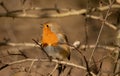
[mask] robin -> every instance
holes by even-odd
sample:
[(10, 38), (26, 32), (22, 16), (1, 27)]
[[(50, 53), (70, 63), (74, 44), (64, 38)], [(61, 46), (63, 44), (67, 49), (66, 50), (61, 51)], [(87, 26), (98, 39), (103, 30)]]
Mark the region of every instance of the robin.
[[(43, 50), (51, 57), (55, 59), (62, 60), (66, 59), (69, 60), (70, 60), (70, 47), (68, 45), (68, 41), (66, 36), (63, 32), (61, 28), (57, 23), (53, 22), (47, 22), (43, 24), (43, 30), (41, 42)], [(59, 76), (61, 72), (65, 70), (64, 69), (66, 68), (66, 66), (62, 66), (62, 64), (59, 64), (58, 68), (59, 74)]]
[(43, 49), (45, 50), (47, 54), (53, 58), (61, 60), (68, 59), (69, 61), (70, 57), (70, 49), (67, 43), (68, 43), (67, 37), (66, 36), (61, 29), (61, 28), (57, 23), (53, 22), (47, 22), (43, 24), (43, 28), (42, 39), (41, 41)]

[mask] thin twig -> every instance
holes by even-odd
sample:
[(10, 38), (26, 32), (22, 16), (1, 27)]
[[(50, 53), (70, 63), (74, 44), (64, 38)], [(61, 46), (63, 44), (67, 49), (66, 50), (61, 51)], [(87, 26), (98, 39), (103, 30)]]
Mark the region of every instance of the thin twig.
[(34, 59), (31, 63), (29, 70), (28, 68), (28, 73), (30, 73), (32, 67), (35, 61)]
[[(68, 9), (54, 8), (42, 8), (36, 7), (32, 7), (30, 8), (22, 9), (22, 10), (8, 11), (7, 9), (7, 13), (0, 13), (0, 17), (6, 17), (21, 18), (52, 18), (63, 17), (67, 16), (76, 15), (86, 14), (88, 11), (87, 10), (89, 9), (82, 9), (78, 10), (70, 9), (72, 10)], [(33, 14), (27, 13), (26, 12), (31, 10), (32, 11), (45, 11), (43, 10), (48, 11), (54, 11), (58, 10), (56, 11), (60, 10), (58, 11), (62, 10), (67, 11), (62, 13), (47, 14), (40, 14), (42, 15), (35, 14), (31, 13)], [(92, 11), (90, 12), (95, 12), (96, 10), (99, 11), (104, 11), (110, 8), (109, 7), (109, 6), (102, 6), (104, 7), (99, 7), (91, 9)], [(117, 27), (116, 27), (112, 24), (106, 21), (105, 22), (105, 24), (111, 28), (115, 30), (117, 30)], [(105, 20), (103, 19), (99, 18), (101, 17), (87, 15), (87, 17), (89, 17), (93, 19), (99, 19), (101, 21)], [(114, 4), (115, 5), (111, 5), (111, 9), (112, 8), (116, 9), (114, 8), (120, 8), (120, 5)], [(6, 6), (3, 4), (3, 2), (1, 6), (5, 9), (6, 8), (4, 8)], [(3, 6), (2, 5), (4, 5), (4, 7)]]
[(1, 1), (0, 5), (4, 8), (7, 13), (8, 11), (8, 10), (4, 3), (2, 2)]
[[(86, 17), (93, 19), (99, 20), (103, 22), (105, 20), (100, 17), (92, 15), (86, 15)], [(115, 30), (119, 29), (114, 25), (106, 21), (105, 22), (106, 25), (114, 30)]]
[(84, 59), (86, 64), (86, 71), (87, 71), (89, 76), (93, 76), (91, 74), (89, 65), (87, 60), (85, 56), (84, 55)]
[[(79, 65), (69, 62), (65, 61), (60, 61), (56, 59), (52, 59), (52, 62), (56, 63), (70, 66), (80, 69), (87, 70), (86, 67)], [(38, 62), (36, 61), (49, 62), (49, 59), (22, 59), (24, 60), (20, 60), (9, 63), (5, 64), (8, 65), (6, 67), (12, 65), (21, 63), (31, 61), (29, 62), (33, 61)], [(93, 72), (89, 72), (94, 76), (96, 76)], [(4, 66), (4, 68), (0, 69), (1, 70), (5, 68)]]
[(14, 46), (18, 46), (31, 47), (38, 47), (40, 46), (34, 43), (7, 43), (5, 45)]
[[(40, 46), (34, 43), (26, 43), (28, 42), (20, 43), (12, 43), (0, 42), (1, 45), (0, 46), (6, 46), (6, 45), (15, 47), (19, 46), (22, 47), (23, 45), (23, 49), (25, 47), (40, 47)], [(103, 48), (103, 49), (116, 52), (115, 49), (117, 49), (117, 47), (113, 46), (101, 45), (96, 46), (99, 48)], [(95, 48), (96, 47), (95, 44), (87, 45), (81, 44), (79, 48), (81, 49), (90, 48)], [(73, 48), (72, 46), (71, 48)], [(39, 44), (40, 44), (40, 43), (39, 42)]]
[(102, 31), (105, 24), (105, 20), (106, 21), (108, 17), (113, 4), (114, 0), (113, 1), (112, 3), (110, 2), (108, 10), (104, 19), (101, 26), (97, 39), (95, 45), (96, 45), (95, 49), (94, 47), (93, 50), (89, 60), (91, 62), (92, 59), (95, 51), (96, 49), (99, 42)]
[[(32, 10), (33, 11), (37, 11), (41, 10), (41, 11), (45, 10), (49, 11), (53, 10), (57, 11), (55, 10), (64, 10), (68, 12), (60, 13), (48, 14), (44, 14), (40, 15), (36, 14), (25, 13), (24, 14), (23, 9), (22, 10), (8, 11), (6, 12), (8, 13), (2, 13), (1, 12), (0, 17), (8, 17), (23, 18), (51, 18), (62, 17), (74, 15), (86, 14), (88, 12), (87, 9), (82, 9), (78, 10), (70, 9), (72, 10), (68, 9), (53, 8), (46, 8), (32, 7), (33, 8), (29, 8), (25, 9), (26, 12)], [(93, 13), (94, 12), (97, 11), (95, 10), (100, 11), (104, 11), (110, 8), (108, 7), (110, 6), (105, 6), (101, 7), (93, 8), (94, 10), (91, 9)], [(104, 23), (115, 30), (117, 29), (113, 24), (106, 22)], [(93, 19), (100, 19), (98, 20), (102, 21), (104, 20), (100, 18), (95, 16), (91, 16), (87, 15), (87, 17), (89, 17)], [(114, 4), (115, 5), (111, 5), (111, 8), (120, 8), (120, 5)], [(3, 3), (1, 4), (4, 5), (5, 6)], [(3, 6), (1, 7), (5, 8)]]
[[(23, 18), (55, 18), (69, 16), (75, 15), (79, 15), (84, 14), (88, 12), (87, 9), (82, 9), (78, 10), (70, 9), (72, 10), (68, 9), (64, 9), (63, 10), (67, 10), (67, 12), (61, 13), (46, 14), (38, 15), (39, 14), (35, 14), (31, 13), (33, 14), (27, 14), (29, 13), (25, 14), (24, 15), (23, 10), (20, 10), (10, 11), (6, 13), (2, 13), (1, 12), (0, 17), (8, 17)], [(26, 11), (31, 11), (29, 10), (33, 11), (37, 10), (35, 11), (40, 11), (41, 9), (41, 11), (45, 10), (49, 11), (52, 10), (56, 10), (54, 11), (58, 10), (62, 10), (63, 9), (58, 8), (45, 8), (34, 7), (26, 9)], [(104, 11), (109, 9), (109, 5), (107, 6), (99, 7), (91, 9), (93, 13), (94, 12), (97, 10), (98, 11)], [(120, 8), (120, 5), (116, 4), (112, 5), (111, 8), (115, 9), (116, 7), (117, 9)]]
[(59, 64), (57, 62), (55, 66), (48, 76), (52, 76), (52, 75), (58, 67)]
[(49, 59), (51, 62), (51, 58), (48, 54), (44, 49), (42, 46), (42, 44), (33, 39), (32, 39), (40, 48), (46, 55)]

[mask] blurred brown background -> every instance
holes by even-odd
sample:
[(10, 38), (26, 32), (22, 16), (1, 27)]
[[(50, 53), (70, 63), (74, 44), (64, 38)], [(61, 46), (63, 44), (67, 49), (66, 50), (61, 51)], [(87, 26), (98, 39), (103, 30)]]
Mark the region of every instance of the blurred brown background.
[[(77, 40), (81, 41), (81, 44), (85, 44), (86, 42), (86, 36), (85, 29), (86, 27), (88, 40), (87, 38), (87, 44), (95, 44), (97, 37), (98, 34), (100, 29), (101, 23), (99, 20), (88, 19), (83, 15), (77, 15), (75, 16), (70, 16), (58, 18), (18, 18), (4, 17), (0, 17), (0, 41), (2, 42), (4, 38), (10, 39), (10, 42), (21, 42), (19, 43), (29, 42), (33, 43), (35, 42), (31, 39), (40, 39), (42, 29), (40, 28), (40, 24), (49, 21), (54, 21), (61, 25), (63, 29), (68, 37), (69, 41), (71, 44), (75, 41)], [(20, 9), (33, 7), (48, 8), (54, 8), (56, 3), (57, 7), (58, 8), (73, 9), (78, 10), (83, 8), (86, 9), (95, 7), (99, 7), (100, 0), (56, 0), (25, 0), (25, 1), (24, 6), (22, 2), (23, 0), (0, 0), (0, 2), (3, 2), (6, 7), (7, 7), (8, 11), (18, 10)], [(39, 48), (32, 48), (28, 47), (24, 49), (20, 47), (2, 46), (0, 46), (0, 54), (1, 66), (5, 63), (21, 59), (24, 59), (24, 57), (15, 55), (10, 55), (6, 52), (9, 50), (13, 50), (16, 49), (20, 50), (29, 58), (38, 58), (38, 56), (43, 57), (44, 57), (43, 52), (41, 52)], [(30, 65), (30, 63), (25, 63), (23, 64), (18, 64), (10, 66), (0, 71), (0, 76), (12, 76), (17, 73), (22, 72), (23, 75), (18, 74), (21, 76), (24, 76), (24, 72)], [(100, 38), (100, 42), (101, 44), (110, 45), (114, 42), (116, 35), (116, 31), (110, 28), (111, 27), (104, 26), (101, 37)], [(54, 64), (46, 63), (42, 62), (44, 63), (34, 64), (34, 65), (31, 71), (31, 75), (34, 76), (42, 76), (46, 75), (50, 72), (51, 68), (48, 69), (48, 67), (53, 67)], [(118, 18), (120, 13), (117, 8), (116, 10), (112, 10), (112, 14), (108, 17), (108, 21), (113, 24), (117, 24)], [(111, 54), (110, 53), (110, 52), (103, 49), (97, 49), (94, 55), (96, 61), (102, 58), (103, 56)], [(103, 62), (103, 72), (105, 71), (109, 72), (113, 71), (110, 66), (113, 64), (111, 64), (113, 61), (111, 57), (110, 58), (106, 58), (105, 62)], [(84, 65), (85, 67), (84, 60), (82, 63), (82, 59), (74, 50), (72, 54), (72, 59), (71, 61), (75, 62), (77, 64)], [(85, 76), (86, 72), (86, 71), (74, 68), (71, 73), (71, 76)], [(87, 49), (86, 51), (82, 50), (86, 57), (87, 58), (89, 59), (90, 55), (92, 49)], [(55, 11), (39, 11), (35, 12), (32, 12), (37, 14), (50, 13), (58, 13)], [(93, 14), (97, 16), (98, 16), (102, 13), (104, 16), (106, 13), (106, 11), (104, 11), (100, 13), (99, 12), (91, 13), (89, 14)], [(0, 9), (0, 13), (4, 13), (6, 12), (5, 10), (1, 5)], [(108, 76), (108, 73), (105, 72), (105, 75), (104, 74), (100, 76), (102, 76)], [(107, 3), (109, 2), (106, 0), (101, 0)], [(103, 3), (103, 5), (108, 5), (104, 3)], [(47, 65), (50, 64), (49, 66)]]

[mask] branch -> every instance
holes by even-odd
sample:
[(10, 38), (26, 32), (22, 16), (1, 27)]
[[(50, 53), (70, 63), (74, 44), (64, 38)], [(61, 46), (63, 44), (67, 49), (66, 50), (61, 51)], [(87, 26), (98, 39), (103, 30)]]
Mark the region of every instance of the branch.
[[(23, 59), (23, 60), (14, 61), (14, 62), (8, 63), (4, 66), (0, 68), (1, 71), (3, 69), (5, 68), (5, 66), (7, 67), (7, 66), (9, 66), (14, 64), (19, 64), (19, 63), (27, 62), (30, 61), (31, 62), (32, 61), (33, 62), (34, 61), (34, 62), (37, 62), (37, 61), (42, 61), (42, 62), (49, 62), (49, 59), (39, 59), (39, 60), (38, 59)], [(71, 66), (80, 69), (86, 70), (86, 67), (69, 62), (66, 61), (59, 61), (55, 59), (52, 59), (52, 62), (54, 62), (54, 63), (63, 64), (63, 65), (68, 65), (68, 66)], [(97, 76), (93, 72), (90, 72), (93, 76)], [(3, 68), (1, 69), (1, 68)], [(7, 66), (6, 65), (7, 65)], [(4, 67), (4, 68), (3, 67)]]
[[(72, 9), (67, 9), (53, 8), (42, 8), (36, 7), (32, 7), (24, 10), (27, 12), (28, 11), (54, 11), (58, 10), (61, 11), (65, 11), (63, 13), (59, 13), (47, 14), (49, 13), (41, 14), (37, 14), (31, 13), (33, 14), (28, 13), (24, 13), (23, 10), (22, 8), (22, 10), (8, 11), (9, 10), (5, 11), (8, 13), (0, 13), (0, 17), (6, 17), (21, 18), (54, 18), (63, 17), (75, 15), (80, 15), (85, 14), (90, 10), (85, 9), (76, 10)], [(91, 9), (90, 11), (92, 12), (99, 11), (104, 11), (109, 9), (109, 5), (107, 6), (99, 7)], [(117, 26), (116, 28), (115, 25), (112, 24), (106, 21), (105, 20), (105, 24), (111, 28), (115, 30), (117, 30)], [(87, 15), (87, 17), (94, 19), (96, 19), (102, 21), (104, 20), (99, 17), (91, 15)], [(111, 9), (119, 9), (120, 7), (120, 5), (116, 4), (115, 4), (111, 6)], [(3, 2), (1, 6), (6, 10), (5, 8), (5, 4), (4, 6)]]
[(109, 0), (109, 3), (107, 12), (103, 21), (102, 22), (100, 30), (98, 35), (97, 38), (95, 45), (96, 47), (94, 47), (89, 60), (90, 60), (90, 63), (92, 59), (95, 51), (97, 47), (101, 36), (105, 23), (106, 22), (108, 17), (110, 13), (110, 11), (114, 2), (114, 0), (113, 1)]
[(13, 46), (23, 46), (26, 47), (24, 46), (29, 47), (38, 47), (40, 46), (34, 43), (6, 43), (6, 45)]
[[(22, 47), (23, 45), (23, 49), (25, 47), (40, 47), (40, 46), (34, 43), (5, 43), (1, 46), (8, 46), (6, 45), (15, 47), (19, 46)], [(99, 45), (96, 47), (100, 48), (104, 48), (103, 49), (116, 52), (115, 49), (116, 51), (117, 47), (111, 46)], [(95, 46), (95, 44), (87, 45), (83, 45), (81, 44), (79, 48), (81, 49), (90, 48), (94, 48)], [(71, 49), (74, 49), (72, 46)]]
[[(103, 11), (108, 10), (110, 6), (108, 4), (107, 6), (99, 7), (96, 9), (99, 11)], [(112, 6), (111, 4), (111, 9), (119, 9), (120, 7), (120, 5), (118, 4), (113, 4)]]
[[(6, 13), (2, 13), (1, 12), (0, 17), (8, 17), (23, 18), (53, 18), (62, 17), (75, 15), (79, 15), (87, 13), (89, 11), (86, 9), (75, 10), (71, 9), (66, 9), (52, 8), (46, 8), (32, 7), (33, 8), (29, 8), (24, 11), (44, 11), (42, 10), (47, 11), (53, 10), (51, 11), (56, 10), (54, 11), (59, 10), (64, 10), (68, 12), (60, 13), (47, 14), (37, 15), (39, 14), (35, 14), (31, 13), (33, 14), (27, 14), (29, 13), (25, 14), (24, 15), (23, 10), (10, 11)], [(91, 12), (100, 11), (104, 11), (109, 9), (109, 5), (107, 6), (99, 7), (91, 9)], [(113, 9), (119, 9), (120, 7), (120, 5), (116, 4), (115, 4), (110, 7)]]
[[(86, 17), (91, 18), (96, 20), (100, 20), (102, 22), (105, 20), (103, 19), (100, 17), (92, 15), (86, 15)], [(111, 28), (115, 30), (119, 29), (114, 25), (106, 21), (105, 22), (105, 24)]]

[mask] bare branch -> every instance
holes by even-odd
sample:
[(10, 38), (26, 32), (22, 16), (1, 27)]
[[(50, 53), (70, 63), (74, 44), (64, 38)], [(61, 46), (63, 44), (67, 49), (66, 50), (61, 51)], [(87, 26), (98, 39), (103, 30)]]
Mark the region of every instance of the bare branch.
[[(94, 19), (99, 20), (103, 22), (105, 20), (103, 19), (100, 17), (92, 15), (86, 15), (86, 17)], [(105, 22), (105, 24), (111, 28), (115, 30), (119, 29), (114, 25), (106, 21)]]
[[(109, 9), (109, 5), (106, 5), (108, 6), (98, 7), (97, 10), (102, 11), (108, 10)], [(113, 4), (112, 6), (111, 4), (111, 9), (119, 9), (120, 7), (120, 5), (118, 4)]]
[(8, 10), (4, 3), (2, 2), (1, 1), (0, 5), (4, 8), (7, 13), (8, 11)]
[[(23, 10), (10, 11), (6, 13), (2, 13), (1, 12), (0, 17), (8, 17), (23, 18), (53, 18), (62, 17), (75, 15), (79, 15), (87, 13), (89, 11), (87, 9), (73, 10), (74, 9), (69, 10), (71, 9), (67, 9), (53, 8), (44, 8), (34, 7), (26, 9), (26, 11), (40, 11), (47, 10), (45, 11), (55, 10), (53, 11), (59, 10), (63, 10), (68, 12), (60, 13), (47, 14), (37, 15), (39, 14), (35, 14), (31, 13), (33, 14), (27, 14), (29, 13), (25, 14), (23, 12)], [(96, 10), (99, 11), (104, 11), (109, 9), (109, 5), (107, 6), (100, 7), (94, 8), (90, 11), (95, 12)], [(120, 7), (120, 5), (116, 4), (115, 4), (110, 7), (114, 9), (119, 9)]]
[[(80, 69), (86, 70), (86, 67), (79, 65), (69, 62), (65, 61), (59, 61), (55, 59), (52, 59), (52, 62), (54, 62), (58, 64), (61, 64), (70, 66)], [(24, 60), (20, 60), (9, 63), (5, 64), (8, 66), (15, 64), (17, 64), (30, 61), (30, 62), (33, 61), (35, 62), (40, 61), (45, 62), (49, 62), (49, 59), (38, 59), (40, 60), (36, 59), (22, 59)], [(93, 75), (91, 76), (96, 76), (93, 72), (89, 72)], [(1, 68), (1, 70), (2, 70), (2, 69)]]
[(24, 46), (28, 47), (26, 46), (31, 47), (39, 47), (37, 44), (33, 43), (6, 43), (6, 45), (13, 46), (23, 46), (26, 47)]
[(59, 66), (57, 62), (55, 66), (48, 76), (51, 76), (55, 71), (58, 67)]
[[(33, 43), (7, 43), (3, 45), (5, 45), (17, 47), (15, 46), (20, 46), (23, 47), (21, 46), (26, 47), (41, 47)], [(99, 45), (96, 47), (101, 48), (111, 51), (114, 51), (118, 48), (116, 47), (112, 46), (114, 47), (110, 46), (103, 45)], [(81, 49), (90, 48), (94, 48), (96, 46), (94, 44), (88, 45), (83, 45), (81, 44), (79, 48)], [(73, 49), (73, 47), (70, 48)]]
[[(54, 11), (58, 10), (61, 11), (65, 11), (63, 13), (59, 13), (47, 14), (49, 13), (43, 14), (36, 14), (32, 13), (32, 14), (29, 13), (24, 13), (22, 8), (22, 10), (9, 11), (7, 9), (7, 12), (5, 13), (0, 13), (0, 17), (6, 17), (21, 18), (54, 18), (63, 17), (75, 15), (81, 15), (86, 13), (89, 11), (86, 9), (75, 10), (73, 9), (67, 9), (53, 8), (45, 8), (33, 7), (31, 8), (25, 9), (26, 12), (29, 11)], [(100, 11), (104, 11), (109, 9), (109, 4), (108, 6), (104, 6), (91, 9), (91, 12)], [(112, 24), (106, 21), (105, 20), (105, 24), (111, 28), (115, 30), (117, 30), (117, 27), (116, 27)], [(93, 19), (97, 19), (101, 21), (102, 21), (104, 20), (99, 17), (91, 15), (87, 15), (87, 17), (89, 17)], [(112, 8), (115, 9), (115, 8), (118, 9), (120, 8), (120, 5), (114, 4), (115, 5), (111, 5), (111, 10)]]
[(108, 7), (108, 9), (104, 19), (102, 22), (102, 24), (97, 38), (95, 45), (96, 47), (94, 47), (91, 55), (89, 61), (91, 62), (92, 59), (95, 51), (97, 47), (99, 42), (102, 31), (104, 27), (105, 23), (106, 22), (109, 15), (111, 9), (114, 2), (114, 0), (113, 0), (111, 4), (111, 0), (110, 1)]

